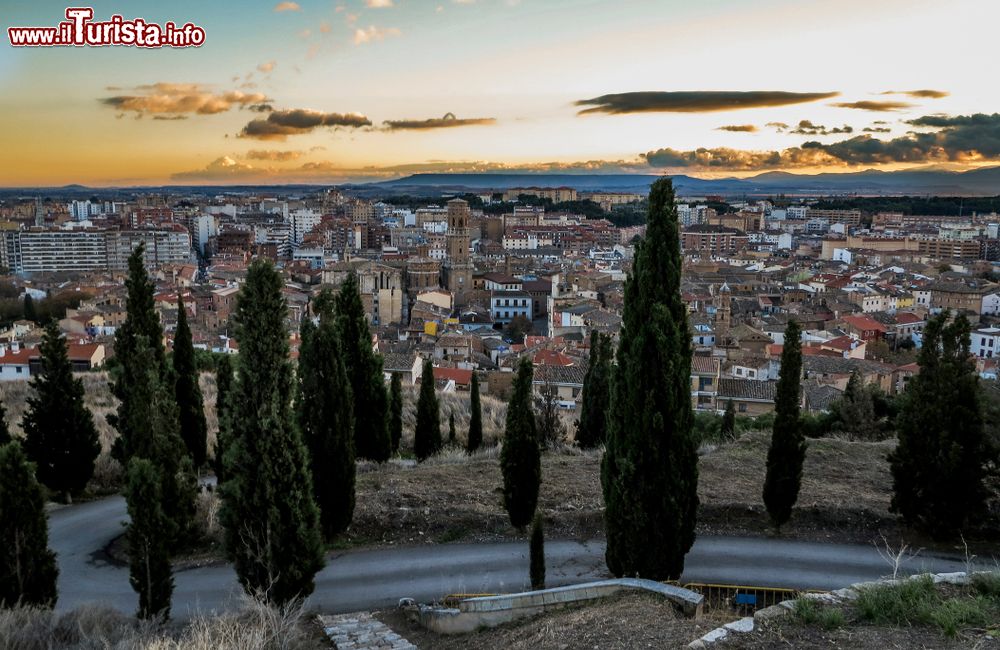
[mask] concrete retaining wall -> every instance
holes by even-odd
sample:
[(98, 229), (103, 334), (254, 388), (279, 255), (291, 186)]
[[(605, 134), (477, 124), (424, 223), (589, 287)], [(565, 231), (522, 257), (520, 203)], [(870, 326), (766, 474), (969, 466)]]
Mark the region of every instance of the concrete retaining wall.
[(701, 615), (703, 596), (689, 590), (644, 579), (623, 578), (507, 595), (471, 598), (461, 601), (458, 608), (438, 608), (423, 606), (418, 609), (419, 621), (424, 627), (440, 634), (452, 634), (470, 632), (482, 627), (493, 627), (521, 618), (535, 615), (549, 609), (571, 603), (604, 598), (625, 590), (644, 590), (659, 594), (674, 603), (685, 616), (696, 617)]

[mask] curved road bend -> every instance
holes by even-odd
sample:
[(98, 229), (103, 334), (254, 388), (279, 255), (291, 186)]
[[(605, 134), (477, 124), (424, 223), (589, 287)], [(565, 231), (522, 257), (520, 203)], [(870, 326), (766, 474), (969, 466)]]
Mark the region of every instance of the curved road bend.
[[(392, 606), (403, 596), (427, 602), (449, 593), (515, 592), (527, 587), (527, 543), (509, 542), (484, 544), (456, 544), (360, 550), (334, 554), (316, 580), (316, 589), (308, 605), (332, 613)], [(833, 589), (886, 575), (891, 569), (873, 547), (753, 538), (699, 537), (687, 558), (683, 581), (819, 589)], [(128, 583), (128, 568), (109, 563), (102, 549), (120, 533), (127, 518), (123, 497), (114, 497), (54, 510), (50, 514), (50, 544), (57, 553), (60, 571), (58, 610), (67, 610), (91, 601), (132, 613), (138, 599)], [(223, 608), (237, 600), (241, 592), (231, 566), (217, 565), (176, 572), (172, 614), (180, 619), (195, 612)], [(547, 576), (550, 586), (607, 577), (603, 542), (550, 541), (546, 543)], [(965, 560), (957, 556), (922, 553), (902, 567), (905, 573), (925, 571), (945, 572), (965, 570)]]

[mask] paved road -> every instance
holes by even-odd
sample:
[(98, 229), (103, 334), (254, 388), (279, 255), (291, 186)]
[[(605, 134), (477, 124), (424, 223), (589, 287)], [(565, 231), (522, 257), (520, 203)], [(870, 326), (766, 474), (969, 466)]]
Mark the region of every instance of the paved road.
[[(527, 543), (499, 543), (491, 544), (455, 544), (352, 551), (333, 555), (317, 579), (317, 587), (308, 605), (333, 613), (395, 605), (402, 596), (428, 601), (449, 593), (509, 592), (525, 588), (528, 574)], [(873, 547), (751, 538), (700, 537), (687, 557), (683, 581), (822, 589), (840, 588), (854, 582), (878, 578), (891, 571)], [(138, 601), (128, 582), (128, 568), (108, 563), (102, 549), (121, 532), (126, 517), (124, 499), (115, 497), (54, 510), (50, 515), (50, 543), (58, 555), (60, 569), (58, 610), (66, 610), (87, 602), (97, 602), (132, 613)], [(173, 614), (182, 618), (198, 610), (219, 609), (237, 601), (241, 592), (231, 566), (218, 565), (177, 572)], [(606, 577), (603, 542), (550, 541), (546, 545), (548, 582), (550, 586)], [(905, 572), (965, 570), (964, 561), (958, 557), (922, 553), (903, 567)]]

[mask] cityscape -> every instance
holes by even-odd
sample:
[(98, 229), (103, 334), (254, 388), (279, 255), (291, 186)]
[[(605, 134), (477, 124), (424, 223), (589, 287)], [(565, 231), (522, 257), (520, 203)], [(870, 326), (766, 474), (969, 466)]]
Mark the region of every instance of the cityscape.
[[(1000, 97), (969, 65), (992, 56), (987, 2), (855, 4), (702, 2), (540, 0), (275, 2), (67, 7), (46, 1), (4, 8), (7, 42), (0, 47), (4, 156), (0, 156), (0, 648), (333, 648), (344, 650), (435, 648), (990, 648), (1000, 640), (1000, 118)], [(912, 46), (912, 35), (963, 31), (963, 52)]]

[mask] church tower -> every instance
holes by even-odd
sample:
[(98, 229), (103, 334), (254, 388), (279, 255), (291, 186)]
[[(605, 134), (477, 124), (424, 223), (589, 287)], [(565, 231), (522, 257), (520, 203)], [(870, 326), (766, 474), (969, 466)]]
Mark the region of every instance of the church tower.
[(456, 305), (464, 304), (464, 296), (472, 287), (472, 268), (469, 251), (470, 245), (470, 225), (471, 213), (468, 203), (464, 200), (456, 198), (447, 202), (447, 212), (448, 230), (446, 235), (447, 251), (447, 259), (444, 265), (444, 284), (454, 295)]
[(731, 291), (727, 283), (724, 282), (717, 295), (717, 301), (715, 317), (715, 337), (717, 346), (721, 346), (725, 344), (728, 338), (731, 325)]

